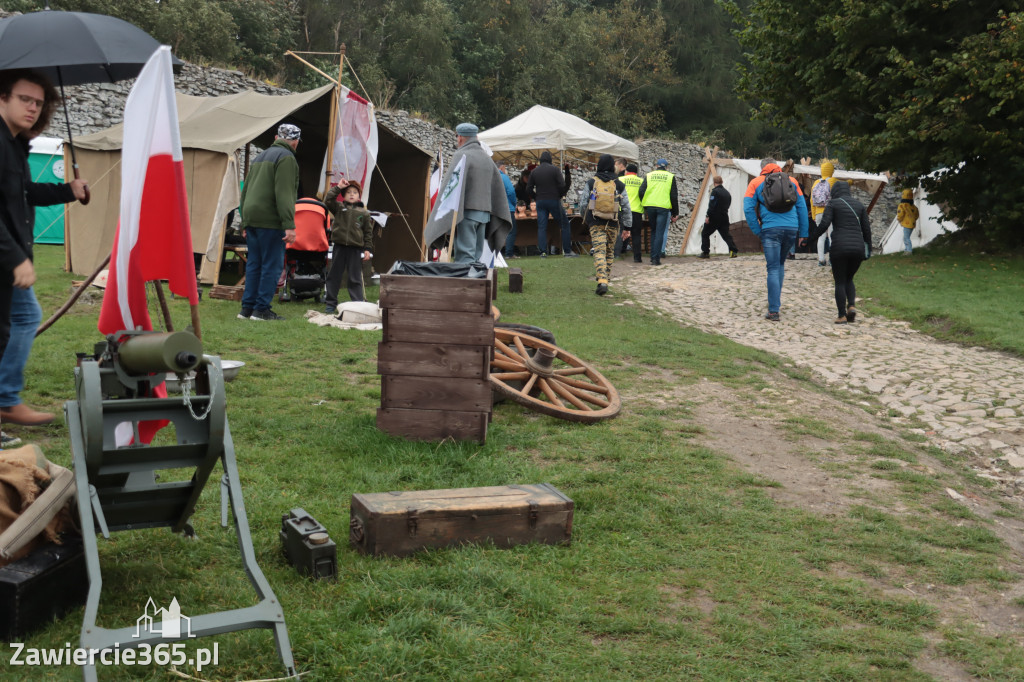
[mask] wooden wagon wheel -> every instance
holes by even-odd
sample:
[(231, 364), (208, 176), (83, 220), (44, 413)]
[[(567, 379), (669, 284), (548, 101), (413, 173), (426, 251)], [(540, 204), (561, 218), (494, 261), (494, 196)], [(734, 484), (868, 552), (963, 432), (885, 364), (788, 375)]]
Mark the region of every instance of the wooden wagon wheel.
[(591, 423), (616, 416), (622, 407), (618, 393), (609, 381), (590, 365), (559, 347), (528, 335), (507, 329), (495, 329), (495, 352), (491, 364), (490, 380), (493, 389), (512, 400), (547, 415), (572, 421)]

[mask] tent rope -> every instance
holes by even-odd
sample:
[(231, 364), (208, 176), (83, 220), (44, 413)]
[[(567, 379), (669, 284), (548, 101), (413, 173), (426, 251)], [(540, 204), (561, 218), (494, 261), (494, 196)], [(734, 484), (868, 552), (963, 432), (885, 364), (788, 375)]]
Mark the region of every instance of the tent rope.
[[(110, 169), (109, 169), (94, 182), (90, 183), (91, 186), (95, 186), (105, 179), (108, 174), (121, 164), (120, 157)], [(63, 220), (64, 215), (60, 214), (51, 221), (39, 234), (44, 234), (60, 220)]]

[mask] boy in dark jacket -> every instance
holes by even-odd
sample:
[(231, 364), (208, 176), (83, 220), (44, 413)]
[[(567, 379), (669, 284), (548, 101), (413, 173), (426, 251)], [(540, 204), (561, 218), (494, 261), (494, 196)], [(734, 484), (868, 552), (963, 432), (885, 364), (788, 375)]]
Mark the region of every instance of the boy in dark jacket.
[[(365, 301), (362, 267), (361, 263), (372, 259), (372, 218), (360, 200), (361, 188), (357, 182), (349, 181), (347, 185), (333, 187), (326, 196), (325, 204), (334, 216), (331, 233), (333, 248), (332, 262), (326, 284), (326, 313), (335, 313), (338, 303), (338, 294), (343, 276), (348, 272), (347, 289), (351, 301)], [(337, 202), (339, 194), (344, 198), (342, 203)]]

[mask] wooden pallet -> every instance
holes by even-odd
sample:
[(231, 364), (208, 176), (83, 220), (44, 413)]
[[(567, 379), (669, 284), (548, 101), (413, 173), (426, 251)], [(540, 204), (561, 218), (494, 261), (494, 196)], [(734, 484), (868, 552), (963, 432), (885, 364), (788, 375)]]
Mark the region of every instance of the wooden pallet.
[(244, 286), (214, 285), (210, 290), (209, 294), (210, 298), (225, 300), (241, 301), (244, 293)]

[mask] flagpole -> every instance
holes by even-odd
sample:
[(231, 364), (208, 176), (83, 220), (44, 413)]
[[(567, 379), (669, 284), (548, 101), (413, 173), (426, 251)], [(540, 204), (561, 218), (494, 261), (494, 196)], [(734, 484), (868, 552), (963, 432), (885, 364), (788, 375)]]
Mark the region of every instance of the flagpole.
[(451, 228), (449, 237), (448, 252), (448, 263), (454, 262), (453, 258), (453, 254), (455, 242), (456, 222), (458, 214), (458, 210), (453, 210), (453, 215)]
[(164, 320), (166, 331), (170, 332), (174, 332), (173, 321), (167, 303), (161, 280), (153, 280), (154, 287)]
[(346, 49), (346, 45), (342, 42), (339, 52), (339, 66), (338, 77), (333, 93), (331, 104), (329, 119), (329, 128), (326, 167), (325, 172), (326, 176), (324, 194), (330, 189), (331, 180), (333, 176), (333, 151), (336, 141), (337, 126), (339, 113), (339, 100), (341, 92), (341, 85)]

